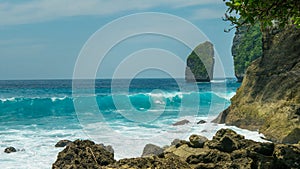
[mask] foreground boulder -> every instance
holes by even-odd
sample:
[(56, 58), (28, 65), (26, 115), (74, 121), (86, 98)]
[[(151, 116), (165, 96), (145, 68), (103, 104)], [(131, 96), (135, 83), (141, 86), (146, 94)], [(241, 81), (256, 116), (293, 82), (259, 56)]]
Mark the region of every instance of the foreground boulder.
[(93, 143), (93, 142), (87, 140), (83, 141), (77, 140), (66, 147), (63, 151), (59, 153), (57, 161), (53, 164), (53, 168), (57, 169), (60, 168), (90, 168), (113, 169), (183, 169), (296, 169), (300, 168), (300, 144), (287, 144), (263, 143), (245, 139), (244, 136), (238, 134), (232, 130), (228, 129), (220, 129), (215, 135), (212, 140), (209, 140), (204, 137), (197, 135), (193, 135), (190, 137), (190, 141), (178, 140), (173, 144), (157, 155), (135, 158), (122, 159), (118, 161), (113, 160), (113, 154), (104, 149), (102, 145)]
[(63, 151), (59, 153), (56, 161), (51, 168), (55, 169), (68, 168), (99, 168), (115, 162), (114, 158), (114, 154), (106, 150), (102, 145), (96, 144), (94, 142), (87, 140), (76, 140), (67, 146)]
[(192, 134), (189, 138), (191, 146), (195, 148), (202, 148), (205, 142), (209, 140), (205, 137), (198, 135), (193, 134), (193, 136)]
[(230, 107), (223, 111), (215, 121), (215, 122), (228, 124), (251, 130), (258, 130), (266, 136), (266, 138), (274, 142), (285, 143), (298, 143), (300, 140), (300, 29), (295, 28), (295, 26), (288, 26), (282, 30), (276, 29), (268, 29), (263, 32), (263, 56), (253, 62), (248, 68), (241, 87), (237, 90), (236, 95), (232, 98)]

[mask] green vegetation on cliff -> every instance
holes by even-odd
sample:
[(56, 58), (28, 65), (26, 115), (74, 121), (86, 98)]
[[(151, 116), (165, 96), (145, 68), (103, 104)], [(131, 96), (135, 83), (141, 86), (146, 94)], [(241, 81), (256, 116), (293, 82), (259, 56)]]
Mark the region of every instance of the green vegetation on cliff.
[(237, 29), (235, 36), (233, 40), (232, 53), (234, 61), (235, 73), (236, 76), (239, 81), (243, 81), (242, 80), (247, 69), (251, 62), (257, 58), (262, 56), (262, 34), (260, 30), (260, 26), (258, 23), (250, 27), (246, 26), (243, 26)]
[(185, 79), (188, 81), (209, 81), (213, 79), (214, 59), (214, 48), (212, 43), (208, 42), (204, 42), (196, 47), (188, 57), (187, 60), (187, 66), (185, 74)]

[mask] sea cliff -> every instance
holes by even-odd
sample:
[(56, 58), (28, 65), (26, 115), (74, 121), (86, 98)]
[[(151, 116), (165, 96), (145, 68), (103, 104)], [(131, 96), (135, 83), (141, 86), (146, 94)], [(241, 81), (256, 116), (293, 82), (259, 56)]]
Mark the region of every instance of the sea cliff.
[(258, 130), (266, 136), (266, 138), (275, 142), (286, 143), (297, 143), (300, 139), (300, 29), (295, 28), (295, 26), (288, 26), (282, 29), (276, 28), (271, 28), (263, 30), (263, 53), (262, 57), (254, 61), (247, 70), (247, 71), (241, 86), (237, 91), (236, 95), (232, 98), (230, 107), (223, 111), (214, 122), (225, 123), (229, 125), (234, 125), (243, 128), (253, 130)]

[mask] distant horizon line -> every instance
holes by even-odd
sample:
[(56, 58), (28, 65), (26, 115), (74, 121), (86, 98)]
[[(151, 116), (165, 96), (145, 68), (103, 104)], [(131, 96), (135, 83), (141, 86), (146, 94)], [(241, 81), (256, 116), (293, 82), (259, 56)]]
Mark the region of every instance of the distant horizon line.
[[(80, 79), (64, 78), (39, 78), (35, 79), (0, 79), (0, 81), (43, 81), (50, 80), (48, 81), (59, 80), (110, 80), (113, 78), (98, 78), (92, 79), (84, 78)], [(132, 78), (134, 79), (186, 79), (183, 77), (177, 77), (173, 78), (165, 77), (139, 77), (137, 78)], [(236, 77), (217, 77), (212, 79), (213, 80), (219, 80), (232, 79), (236, 79)], [(112, 79), (119, 80), (128, 80), (133, 79), (131, 78), (114, 78)]]

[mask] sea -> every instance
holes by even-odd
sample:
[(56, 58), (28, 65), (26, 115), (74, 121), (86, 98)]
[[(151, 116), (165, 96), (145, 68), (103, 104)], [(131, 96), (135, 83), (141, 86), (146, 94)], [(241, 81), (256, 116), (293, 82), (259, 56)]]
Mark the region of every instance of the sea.
[[(0, 80), (0, 168), (23, 169), (27, 168), (34, 169), (49, 169), (55, 161), (58, 154), (64, 148), (58, 148), (54, 145), (59, 141), (65, 139), (73, 141), (77, 139), (89, 139), (97, 143), (113, 146), (116, 159), (135, 157), (141, 156), (144, 146), (149, 143), (155, 144), (162, 147), (169, 144), (175, 139), (188, 139), (190, 134), (199, 134), (211, 139), (219, 128), (230, 128), (252, 140), (263, 141), (260, 133), (222, 124), (216, 124), (209, 122), (230, 105), (230, 99), (234, 96), (237, 89), (240, 85), (235, 79), (214, 80), (210, 82), (189, 83), (182, 79), (171, 79), (115, 79), (79, 80)], [(4, 153), (4, 149), (11, 146), (19, 150), (14, 153)], [(179, 126), (174, 124), (183, 120), (190, 122)], [(206, 123), (196, 124), (203, 119)]]

